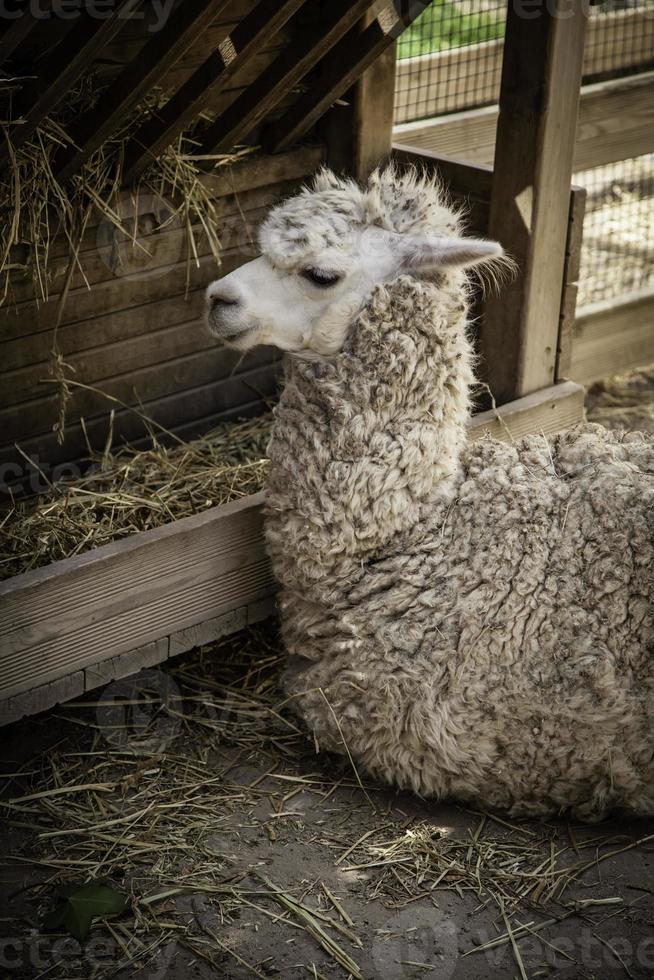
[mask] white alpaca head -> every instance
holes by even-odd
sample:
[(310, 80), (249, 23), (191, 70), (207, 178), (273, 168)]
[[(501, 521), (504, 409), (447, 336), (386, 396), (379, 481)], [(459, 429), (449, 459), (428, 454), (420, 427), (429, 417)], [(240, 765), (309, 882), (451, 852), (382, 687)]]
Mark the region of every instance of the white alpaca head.
[(212, 334), (235, 349), (246, 350), (258, 344), (269, 344), (304, 356), (334, 354), (342, 348), (349, 327), (378, 284), (389, 282), (404, 273), (436, 282), (454, 277), (462, 284), (461, 269), (500, 258), (503, 249), (497, 243), (461, 237), (459, 214), (447, 205), (438, 182), (410, 171), (401, 175), (392, 167), (373, 174), (364, 190), (351, 181), (343, 181), (326, 169), (318, 173), (312, 186), (273, 210), (260, 230), (261, 256), (211, 284), (207, 291), (207, 318)]

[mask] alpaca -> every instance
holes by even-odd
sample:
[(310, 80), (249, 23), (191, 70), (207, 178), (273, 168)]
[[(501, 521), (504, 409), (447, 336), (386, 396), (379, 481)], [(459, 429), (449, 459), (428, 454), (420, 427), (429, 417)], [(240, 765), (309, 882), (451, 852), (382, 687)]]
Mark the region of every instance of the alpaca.
[(466, 267), (498, 260), (498, 244), (461, 237), (461, 216), (449, 206), (438, 184), (427, 178), (390, 169), (372, 175), (365, 190), (324, 170), (311, 187), (274, 209), (260, 231), (262, 256), (208, 287), (208, 321), (213, 334), (239, 350), (269, 342), (287, 351), (285, 387), (275, 414), (266, 507), (266, 541), (280, 589), (279, 605), (288, 662), (283, 680), (290, 699), (323, 749), (349, 753), (360, 772), (434, 798), (448, 797), (516, 815), (548, 815), (570, 808), (581, 819), (596, 820), (618, 805), (638, 814), (654, 813), (654, 564), (654, 455), (652, 443), (639, 434), (613, 434), (596, 425), (583, 425), (549, 440), (535, 435), (509, 445), (491, 439), (465, 444), (474, 363), (468, 332)]

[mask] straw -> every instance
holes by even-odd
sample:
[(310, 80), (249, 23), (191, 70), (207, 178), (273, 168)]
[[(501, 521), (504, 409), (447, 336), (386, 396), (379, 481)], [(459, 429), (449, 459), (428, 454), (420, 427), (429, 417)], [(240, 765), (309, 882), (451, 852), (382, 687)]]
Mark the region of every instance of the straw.
[(177, 441), (168, 446), (160, 435), (151, 432), (151, 448), (138, 450), (128, 446), (111, 448), (111, 419), (108, 440), (103, 452), (91, 454), (87, 473), (78, 479), (51, 484), (46, 492), (30, 500), (14, 501), (0, 515), (3, 543), (0, 559), (0, 578), (6, 578), (98, 547), (102, 545), (205, 510), (262, 490), (268, 467), (265, 451), (273, 420), (270, 413), (244, 421), (223, 423), (202, 436), (189, 442)]
[[(95, 923), (93, 935), (106, 931), (116, 941), (123, 964), (143, 968), (172, 938), (227, 975), (226, 955), (250, 976), (270, 975), (266, 963), (244, 945), (257, 920), (275, 923), (275, 944), (262, 954), (276, 953), (303, 932), (304, 969), (309, 976), (368, 977), (362, 958), (369, 953), (370, 929), (359, 918), (368, 903), (381, 902), (394, 922), (397, 911), (420, 901), (431, 905), (439, 893), (449, 893), (495, 919), (497, 934), (459, 953), (476, 956), (497, 947), (509, 947), (519, 976), (527, 974), (520, 943), (536, 935), (547, 946), (559, 923), (574, 918), (597, 930), (610, 907), (612, 915), (631, 914), (612, 884), (610, 893), (588, 896), (587, 885), (598, 877), (598, 868), (621, 852), (652, 847), (652, 834), (619, 838), (600, 828), (534, 821), (524, 824), (479, 810), (469, 813), (469, 833), (438, 825), (444, 814), (437, 806), (410, 817), (402, 811), (402, 797), (387, 795), (383, 813), (366, 798), (379, 790), (360, 772), (356, 776), (348, 761), (315, 756), (313, 742), (282, 705), (279, 675), (285, 658), (274, 626), (263, 624), (180, 657), (160, 672), (121, 682), (113, 693), (88, 694), (46, 716), (63, 728), (64, 741), (26, 761), (22, 770), (3, 774), (3, 817), (24, 835), (19, 848), (8, 860), (39, 871), (33, 894), (44, 904), (57, 884), (102, 876), (130, 897), (130, 912), (111, 923)], [(245, 827), (285, 826), (305, 846), (308, 862), (300, 871), (301, 885), (284, 872), (284, 838), (269, 835), (271, 864), (250, 852)], [(87, 963), (67, 960), (52, 966), (52, 980), (82, 980)], [(319, 811), (320, 822), (298, 823), (292, 799), (302, 794), (301, 812)], [(336, 897), (346, 874), (357, 871), (357, 896)], [(191, 896), (202, 897), (212, 917), (188, 915)], [(112, 962), (96, 976), (110, 976), (118, 967)], [(155, 677), (168, 677), (165, 693)]]

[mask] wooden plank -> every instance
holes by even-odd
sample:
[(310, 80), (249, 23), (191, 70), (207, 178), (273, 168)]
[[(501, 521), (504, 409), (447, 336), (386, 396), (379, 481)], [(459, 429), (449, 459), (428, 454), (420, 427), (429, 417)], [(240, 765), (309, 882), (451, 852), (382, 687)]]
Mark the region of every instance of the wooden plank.
[(276, 605), (273, 594), (228, 613), (133, 650), (94, 665), (86, 669), (32, 689), (0, 703), (0, 726), (16, 721), (23, 717), (34, 715), (98, 687), (157, 665), (172, 657), (204, 644), (211, 643), (222, 637), (276, 615)]
[(489, 200), (491, 195), (493, 176), (493, 169), (491, 165), (478, 164), (462, 158), (453, 158), (430, 151), (418, 150), (412, 146), (396, 142), (393, 147), (393, 157), (397, 162), (411, 165), (427, 171), (432, 171), (440, 176), (453, 192), (462, 195), (470, 195)]
[(41, 684), (0, 702), (0, 727), (18, 720), (23, 717), (38, 714), (58, 704), (69, 700), (80, 695), (84, 692), (84, 671), (76, 671), (45, 684)]
[(585, 393), (583, 386), (570, 381), (566, 381), (530, 394), (500, 407), (476, 414), (471, 420), (469, 426), (469, 440), (474, 442), (485, 436), (491, 436), (501, 441), (515, 441), (531, 433), (540, 433), (549, 437), (582, 421)]
[(489, 237), (498, 240), (517, 262), (518, 274), (498, 295), (486, 299), (479, 340), (486, 381), (499, 405), (552, 384), (554, 380), (577, 109), (579, 94), (586, 17), (581, 1), (571, 9), (565, 0), (558, 0), (535, 20), (522, 18), (514, 7), (509, 7), (500, 99), (500, 106), (489, 223)]
[[(144, 279), (162, 269), (178, 263), (195, 263), (195, 258), (190, 249), (187, 230), (181, 221), (138, 237), (136, 245), (125, 236), (121, 239), (108, 224), (104, 226), (104, 242), (89, 250), (83, 256), (82, 269), (76, 268), (72, 274), (69, 296), (81, 288), (91, 292), (95, 286), (107, 282), (125, 280), (139, 275)], [(256, 253), (256, 229), (269, 211), (269, 203), (240, 214), (236, 211), (225, 217), (221, 229), (223, 246), (226, 254), (238, 249), (254, 257)], [(67, 256), (53, 267), (48, 300), (55, 301), (62, 291), (69, 260)], [(33, 300), (32, 280), (12, 283), (13, 299), (19, 303), (28, 303)], [(202, 227), (194, 226), (198, 258), (210, 255), (210, 248)], [(62, 322), (69, 321), (64, 307)], [(97, 311), (100, 316), (103, 310), (100, 306)]]
[(278, 122), (272, 125), (264, 137), (264, 145), (272, 152), (278, 152), (297, 142), (316, 122), (354, 83), (393, 42), (403, 27), (407, 27), (424, 10), (424, 3), (418, 2), (407, 7), (402, 5), (399, 15), (394, 6), (384, 6), (372, 22), (362, 30), (359, 25), (354, 26), (344, 37), (342, 41), (323, 61), (319, 78), (300, 97)]
[(279, 102), (344, 35), (371, 4), (372, 0), (334, 0), (324, 21), (320, 21), (309, 30), (305, 36), (298, 37), (292, 46), (282, 53), (260, 77), (256, 83), (248, 88), (205, 132), (202, 141), (202, 153), (220, 152), (242, 142), (251, 132)]
[(633, 77), (618, 79), (587, 86), (582, 89), (574, 158), (574, 170), (581, 170), (626, 159), (654, 151), (654, 71)]
[(578, 311), (573, 339), (569, 377), (583, 384), (589, 384), (602, 378), (654, 362), (654, 291), (647, 290), (624, 297), (614, 298), (584, 307)]
[[(422, 118), (458, 111), (496, 101), (498, 96), (501, 76), (503, 45), (503, 39), (497, 39), (397, 61), (396, 73), (395, 123), (400, 124)], [(479, 87), (480, 77), (486, 81), (486, 91), (480, 94)], [(419, 104), (415, 94), (418, 87), (420, 91)]]
[(170, 639), (166, 636), (137, 649), (128, 651), (120, 656), (111, 657), (84, 669), (84, 687), (85, 691), (110, 683), (149, 667), (155, 666), (168, 658)]
[[(175, 429), (183, 423), (241, 406), (255, 399), (272, 398), (276, 390), (277, 362), (270, 350), (262, 349), (255, 353), (236, 371), (237, 359), (217, 346), (162, 364), (151, 363), (145, 368), (102, 383), (97, 391), (76, 391), (68, 409), (64, 444), (58, 448), (52, 426), (57, 416), (56, 394), (51, 386), (49, 395), (3, 412), (3, 445), (0, 449), (0, 461), (21, 460), (13, 441), (17, 442), (28, 456), (39, 455), (45, 469), (57, 463), (85, 455), (87, 436), (93, 448), (102, 448), (106, 440), (109, 410), (116, 409), (113, 428), (117, 443), (122, 439), (133, 441), (143, 436), (146, 430), (140, 411), (167, 429)], [(126, 406), (134, 406), (135, 411), (112, 402), (110, 398), (118, 398)], [(85, 418), (86, 435), (82, 430), (78, 420)]]
[(584, 218), (586, 199), (586, 192), (584, 188), (575, 187), (571, 189), (565, 257), (557, 350), (556, 371), (556, 380), (560, 381), (569, 375), (571, 361), (580, 268)]
[(99, 146), (122, 124), (133, 109), (202, 33), (220, 11), (227, 6), (228, 0), (184, 0), (163, 28), (148, 42), (134, 62), (130, 64), (102, 96), (94, 107), (83, 115), (70, 133), (74, 146), (62, 154), (56, 165), (57, 176), (62, 180), (70, 178)]
[[(13, 108), (13, 116), (16, 120), (23, 117), (24, 121), (12, 130), (12, 143), (14, 148), (21, 146), (31, 137), (47, 115), (76, 83), (84, 71), (89, 71), (107, 43), (118, 33), (124, 22), (122, 15), (126, 7), (133, 7), (133, 0), (116, 0), (106, 17), (101, 19), (82, 11), (74, 26), (55, 49), (51, 57), (39, 66), (35, 97), (30, 84), (23, 94), (16, 99)], [(3, 146), (0, 150), (0, 162), (6, 162), (10, 152)]]
[(299, 8), (304, 0), (263, 0), (259, 5), (240, 23), (218, 49), (210, 54), (171, 98), (135, 135), (126, 149), (124, 176), (128, 182), (138, 177), (152, 159), (156, 157), (182, 133), (237, 73), (241, 77), (243, 67), (278, 31)]
[(262, 495), (255, 495), (175, 522), (0, 583), (0, 696), (5, 699), (73, 673), (226, 613), (272, 594), (274, 583), (264, 543), (261, 507)]
[[(397, 61), (395, 123), (401, 124), (417, 119), (457, 112), (497, 101), (500, 86), (503, 40), (499, 39)], [(618, 72), (654, 59), (654, 9), (638, 9), (609, 12), (589, 17), (583, 65), (583, 77), (588, 78), (610, 71)], [(479, 91), (479, 77), (486, 79), (486, 91), (481, 95)], [(416, 114), (415, 86), (420, 86), (420, 103)]]
[[(654, 151), (654, 71), (638, 75), (585, 86), (581, 90), (574, 154), (574, 170), (579, 171)], [(440, 155), (463, 156), (476, 163), (491, 163), (494, 155), (498, 112), (497, 105), (394, 127), (393, 137), (396, 142), (410, 146), (416, 150), (428, 150)]]
[[(4, 64), (14, 53), (32, 31), (39, 22), (40, 17), (36, 16), (43, 10), (46, 14), (50, 7), (49, 0), (38, 11), (30, 6), (11, 21), (0, 37), (0, 65)], [(5, 18), (9, 15), (5, 10)]]

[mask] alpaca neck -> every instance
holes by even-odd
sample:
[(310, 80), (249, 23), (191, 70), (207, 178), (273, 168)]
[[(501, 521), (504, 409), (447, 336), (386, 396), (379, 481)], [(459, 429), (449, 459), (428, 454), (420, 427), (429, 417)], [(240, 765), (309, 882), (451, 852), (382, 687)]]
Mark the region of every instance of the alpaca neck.
[(426, 513), (450, 493), (465, 439), (472, 377), (470, 348), (465, 329), (465, 295), (461, 287), (447, 291), (403, 277), (388, 287), (379, 287), (353, 325), (344, 350), (329, 361), (287, 360), (285, 388), (278, 407), (269, 452), (271, 463), (268, 484), (267, 539), (275, 570), (282, 584), (295, 591), (324, 593), (356, 578), (367, 563), (391, 553), (405, 535), (419, 533)]

